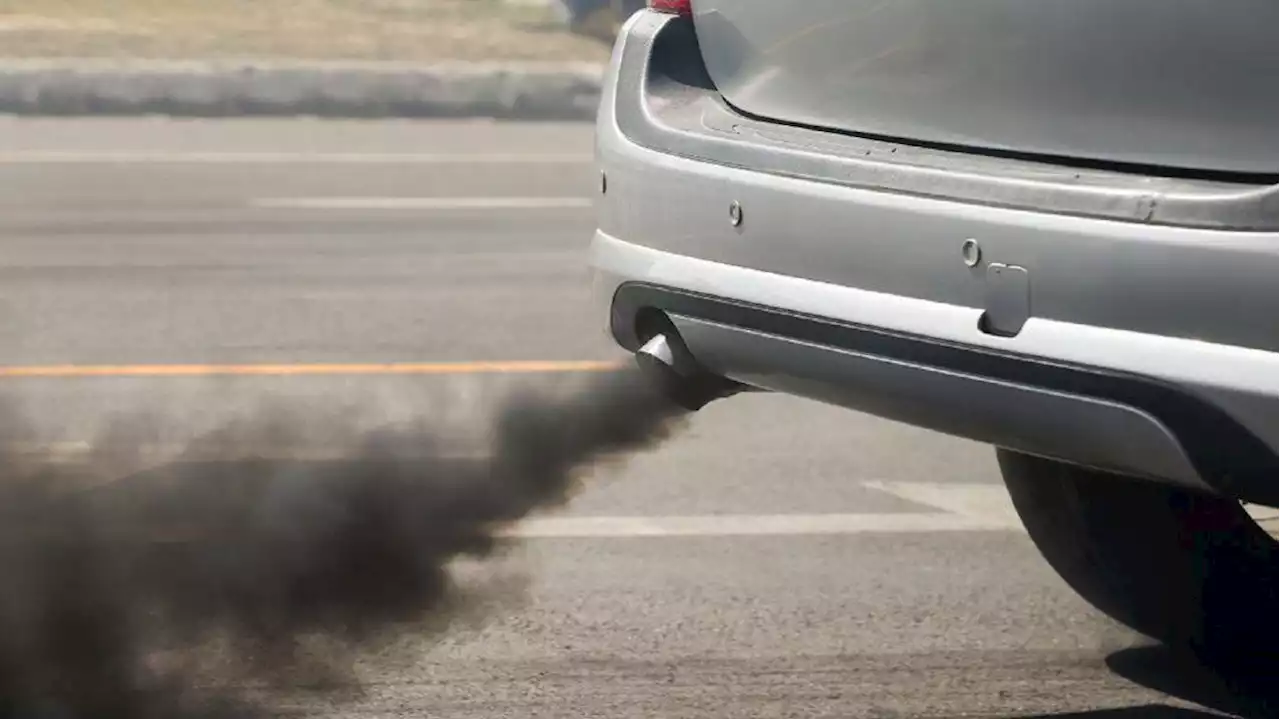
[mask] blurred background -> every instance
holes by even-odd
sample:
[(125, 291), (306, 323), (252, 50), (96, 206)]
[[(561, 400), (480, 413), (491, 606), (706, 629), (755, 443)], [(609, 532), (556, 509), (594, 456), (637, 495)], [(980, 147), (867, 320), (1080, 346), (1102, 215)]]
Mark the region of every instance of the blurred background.
[(212, 58), (263, 58), (422, 61), (457, 60), (604, 60), (616, 28), (631, 12), (644, 6), (643, 0), (0, 0), (0, 55), (9, 57)]

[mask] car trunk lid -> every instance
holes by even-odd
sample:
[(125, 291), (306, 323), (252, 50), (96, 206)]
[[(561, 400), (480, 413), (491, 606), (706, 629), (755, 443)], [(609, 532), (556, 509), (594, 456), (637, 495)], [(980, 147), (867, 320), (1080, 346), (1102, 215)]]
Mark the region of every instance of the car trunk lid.
[(1182, 174), (1273, 176), (1277, 170), (1277, 2), (1264, 0), (910, 0), (807, 0), (803, 2), (747, 2), (743, 0), (694, 0), (695, 24), (707, 69), (725, 99), (742, 112), (784, 122), (989, 153), (1010, 154)]

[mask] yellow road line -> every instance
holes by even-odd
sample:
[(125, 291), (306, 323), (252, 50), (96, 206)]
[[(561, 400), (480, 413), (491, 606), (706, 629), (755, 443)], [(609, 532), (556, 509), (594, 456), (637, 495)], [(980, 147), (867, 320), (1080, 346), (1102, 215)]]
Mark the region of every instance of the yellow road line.
[(401, 363), (284, 364), (103, 365), (0, 366), (0, 378), (148, 377), (261, 376), (345, 375), (416, 375), (561, 373), (605, 371), (618, 368), (619, 363), (602, 361), (481, 361), (475, 362)]

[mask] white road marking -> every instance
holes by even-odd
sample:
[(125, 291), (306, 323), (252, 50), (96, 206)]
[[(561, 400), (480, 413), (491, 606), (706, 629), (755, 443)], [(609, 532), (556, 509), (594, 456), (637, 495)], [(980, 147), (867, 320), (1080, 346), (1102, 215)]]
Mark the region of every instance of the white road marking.
[(1246, 512), (1261, 529), (1274, 539), (1280, 539), (1280, 510), (1266, 506), (1247, 503), (1242, 503)]
[(1022, 527), (1021, 521), (1004, 486), (999, 484), (894, 482), (863, 482), (866, 487), (888, 493), (911, 502), (936, 508), (950, 514), (1001, 525), (1011, 529)]
[[(501, 532), (503, 536), (519, 539), (612, 539), (679, 537), (793, 536), (848, 535), (871, 533), (913, 533), (1023, 531), (1002, 485), (883, 482), (864, 482), (865, 486), (940, 510), (936, 512), (895, 513), (745, 514), (674, 516), (537, 516), (528, 518)], [(32, 454), (41, 461), (74, 462), (92, 458), (92, 446), (84, 442), (37, 443), (0, 446), (0, 454), (17, 455)], [(131, 448), (123, 454), (135, 462), (168, 462), (180, 457), (190, 460), (225, 456), (215, 447), (207, 447), (208, 455), (176, 445), (147, 445)], [(239, 447), (236, 456), (298, 461), (339, 459), (340, 452), (301, 449), (286, 451)], [(483, 459), (484, 453), (462, 451), (447, 456), (451, 459)]]
[(937, 508), (938, 512), (900, 513), (843, 513), (747, 515), (574, 517), (570, 516), (533, 517), (516, 525), (505, 534), (519, 538), (607, 538), (843, 535), (869, 533), (918, 533), (996, 531), (1024, 531), (1003, 485), (955, 483), (865, 482), (865, 486), (920, 504)]
[(528, 539), (567, 538), (625, 538), (844, 535), (870, 533), (924, 533), (988, 531), (1008, 531), (1016, 529), (1005, 522), (945, 513), (830, 514), (656, 516), (539, 517), (528, 519), (502, 533), (508, 537)]
[(1245, 502), (1241, 502), (1247, 514), (1256, 521), (1260, 522), (1265, 521), (1276, 521), (1277, 517), (1280, 511), (1275, 508)]
[(442, 153), (298, 152), (151, 152), (117, 151), (86, 152), (82, 151), (19, 151), (15, 152), (0, 152), (0, 163), (21, 164), (242, 164), (251, 163), (284, 164), (583, 164), (594, 162), (591, 154), (554, 153), (546, 154), (508, 153), (471, 154), (461, 153)]
[(567, 209), (590, 208), (593, 204), (591, 199), (580, 197), (308, 197), (304, 198), (266, 198), (253, 200), (254, 207), (271, 208), (321, 210), (460, 210), (483, 209)]

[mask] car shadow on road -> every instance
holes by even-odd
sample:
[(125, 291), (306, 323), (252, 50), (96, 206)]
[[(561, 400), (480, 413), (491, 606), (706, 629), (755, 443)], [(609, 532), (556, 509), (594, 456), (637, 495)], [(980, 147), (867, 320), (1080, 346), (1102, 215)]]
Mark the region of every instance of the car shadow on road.
[(1223, 719), (1223, 715), (1207, 711), (1160, 704), (1148, 704), (1139, 706), (1093, 711), (1020, 717), (1017, 719)]
[[(1277, 668), (1274, 660), (1240, 668), (1229, 673), (1215, 672), (1197, 663), (1194, 659), (1161, 645), (1128, 648), (1109, 655), (1106, 660), (1107, 667), (1117, 675), (1142, 686), (1193, 703), (1211, 710), (1249, 719), (1274, 719), (1277, 715)], [(1180, 710), (1175, 714), (1149, 716), (1186, 717), (1185, 711)]]
[(1224, 714), (1245, 719), (1274, 719), (1277, 715), (1277, 673), (1275, 664), (1245, 668), (1229, 675), (1212, 671), (1185, 655), (1162, 645), (1151, 645), (1125, 649), (1109, 655), (1105, 660), (1106, 665), (1114, 674), (1134, 683), (1178, 700), (1192, 703), (1204, 709), (1154, 703), (1113, 709), (1021, 717), (1017, 719), (1222, 719)]

